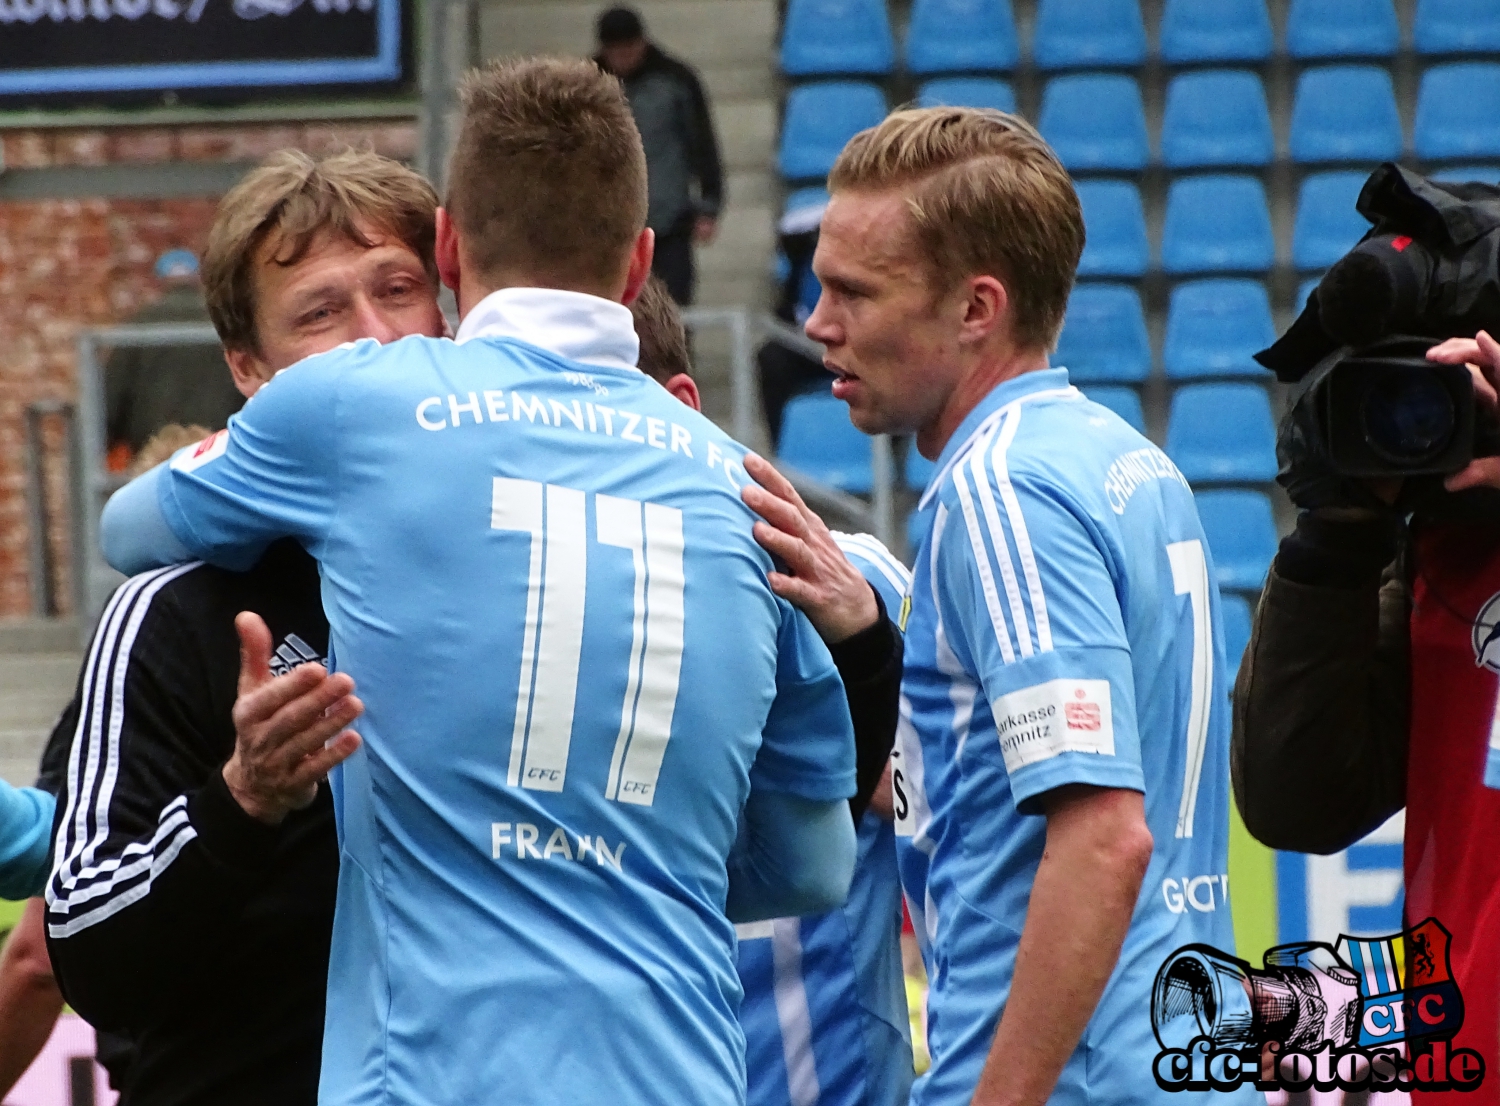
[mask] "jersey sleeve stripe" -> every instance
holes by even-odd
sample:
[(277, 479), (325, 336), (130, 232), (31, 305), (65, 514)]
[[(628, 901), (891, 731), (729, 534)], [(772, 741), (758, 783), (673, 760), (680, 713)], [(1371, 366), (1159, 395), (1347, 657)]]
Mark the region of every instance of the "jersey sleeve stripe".
[[(982, 509), (984, 522), (1005, 589), (1020, 656), (1029, 658), (1034, 652), (1028, 616), (1017, 579), (1004, 526), (1001, 522), (987, 463), (990, 441), (979, 444), (973, 452), (969, 466), (976, 491), (976, 497)], [(977, 556), (982, 551), (984, 544), (982, 537), (975, 546)]]
[(964, 515), (966, 526), (977, 568), (988, 613), (1005, 663), (1013, 663), (1015, 656), (1009, 630), (1006, 624), (994, 578), (989, 555), (985, 547), (967, 476), (962, 467), (956, 467), (953, 474), (955, 489)]
[[(54, 870), (45, 895), (50, 912), (65, 914), (85, 902), (135, 890), (125, 886), (149, 869), (145, 887), (195, 835), (186, 815), (184, 795), (165, 806), (149, 842), (128, 842), (118, 854), (98, 860), (110, 837), (110, 807), (118, 777), (129, 659), (141, 626), (154, 598), (168, 583), (198, 566), (195, 562), (142, 574), (123, 584), (107, 606), (91, 649), (80, 693), (82, 708), (69, 757), (67, 805), (56, 836)], [(75, 932), (106, 917), (93, 911), (60, 928)], [(55, 936), (67, 936), (52, 927)]]
[(885, 546), (876, 539), (864, 534), (852, 535), (835, 533), (834, 537), (841, 550), (849, 557), (862, 559), (874, 568), (899, 592), (904, 595), (911, 585), (911, 572), (893, 556)]
[(992, 456), (992, 465), (998, 487), (1004, 504), (1027, 585), (1037, 637), (1038, 652), (1052, 652), (1053, 646), (1050, 625), (1041, 579), (1023, 512), (1008, 473), (1006, 454), (1016, 435), (1022, 417), (1023, 407), (1016, 404), (1000, 430)]

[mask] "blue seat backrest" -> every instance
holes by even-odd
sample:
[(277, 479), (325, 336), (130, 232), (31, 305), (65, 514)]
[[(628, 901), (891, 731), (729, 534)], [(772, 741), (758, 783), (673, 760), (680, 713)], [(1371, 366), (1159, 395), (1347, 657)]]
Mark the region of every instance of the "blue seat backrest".
[(1209, 545), (1220, 588), (1237, 590), (1259, 590), (1277, 548), (1277, 534), (1270, 502), (1265, 495), (1257, 491), (1238, 489), (1215, 489), (1196, 493), (1198, 511)]
[(1151, 160), (1146, 120), (1139, 87), (1132, 77), (1121, 75), (1072, 75), (1053, 78), (1044, 91), (1038, 128), (1068, 170), (1141, 170)]
[(1015, 94), (1010, 84), (1000, 79), (976, 77), (956, 77), (929, 80), (920, 86), (917, 92), (918, 107), (946, 106), (992, 108), (1010, 113), (1016, 110)]
[(1400, 44), (1400, 28), (1393, 0), (1292, 0), (1286, 31), (1287, 48), (1290, 55), (1300, 59), (1348, 57), (1390, 57), (1396, 53)]
[(1040, 0), (1032, 46), (1033, 62), (1042, 69), (1130, 67), (1144, 64), (1147, 54), (1147, 35), (1138, 0)]
[(1500, 52), (1500, 7), (1491, 0), (1418, 0), (1414, 24), (1414, 43), (1418, 53), (1431, 54), (1480, 53)]
[(1256, 178), (1234, 175), (1209, 175), (1181, 178), (1170, 184), (1163, 235), (1162, 263), (1167, 272), (1267, 271), (1275, 261), (1275, 244), (1264, 185)]
[(1072, 382), (1116, 382), (1137, 383), (1146, 379), (1150, 372), (1152, 357), (1148, 332), (1139, 291), (1129, 285), (1101, 283), (1078, 283), (1073, 290), (1053, 363), (1067, 367)]
[(1086, 243), (1078, 272), (1079, 277), (1138, 277), (1145, 273), (1149, 265), (1149, 246), (1142, 202), (1138, 189), (1131, 182), (1107, 180), (1084, 180), (1074, 184), (1082, 207), (1086, 229)]
[(1019, 60), (1019, 43), (1009, 0), (916, 0), (912, 7), (906, 44), (906, 67), (912, 74), (976, 71), (1009, 71)]
[(1204, 62), (1261, 61), (1269, 58), (1273, 47), (1273, 32), (1265, 0), (1167, 0), (1160, 27), (1160, 53), (1168, 64), (1188, 64)]
[(1166, 451), (1191, 484), (1219, 482), (1268, 483), (1274, 479), (1278, 470), (1275, 449), (1276, 432), (1266, 391), (1258, 385), (1237, 383), (1187, 385), (1176, 390), (1172, 398), (1168, 423)]
[(1277, 338), (1267, 289), (1261, 281), (1239, 278), (1218, 278), (1180, 283), (1170, 293), (1164, 354), (1165, 373), (1172, 379), (1236, 376), (1264, 377), (1265, 371), (1251, 357)]
[(1368, 175), (1362, 171), (1346, 171), (1311, 175), (1305, 179), (1301, 188), (1293, 235), (1293, 262), (1299, 270), (1309, 271), (1326, 268), (1341, 257), (1370, 229), (1370, 225), (1354, 206)]
[(1419, 88), (1415, 127), (1415, 151), (1420, 158), (1432, 160), (1500, 156), (1500, 63), (1468, 62), (1431, 67), (1423, 76)]
[(782, 71), (789, 76), (800, 77), (845, 74), (887, 75), (894, 69), (895, 49), (885, 0), (790, 0), (783, 27), (780, 61)]
[(1120, 386), (1101, 386), (1089, 386), (1085, 391), (1087, 398), (1113, 412), (1141, 434), (1146, 434), (1146, 428), (1143, 408), (1139, 392), (1132, 388)]
[(805, 474), (846, 492), (864, 494), (871, 491), (873, 484), (870, 439), (850, 423), (847, 405), (826, 392), (793, 397), (784, 408), (777, 455), (788, 464)]
[(1210, 70), (1180, 74), (1169, 84), (1163, 121), (1162, 138), (1162, 160), (1171, 168), (1222, 166), (1260, 166), (1268, 164), (1276, 154), (1270, 114), (1261, 80), (1256, 74), (1243, 70)]
[(1348, 161), (1373, 162), (1400, 158), (1404, 145), (1401, 122), (1390, 71), (1377, 66), (1335, 66), (1305, 70), (1298, 81), (1291, 123), (1290, 149), (1293, 159), (1299, 162)]
[(783, 177), (790, 180), (825, 177), (848, 140), (861, 130), (879, 123), (886, 113), (885, 95), (877, 86), (861, 82), (819, 82), (793, 88), (788, 94), (780, 144), (779, 167)]

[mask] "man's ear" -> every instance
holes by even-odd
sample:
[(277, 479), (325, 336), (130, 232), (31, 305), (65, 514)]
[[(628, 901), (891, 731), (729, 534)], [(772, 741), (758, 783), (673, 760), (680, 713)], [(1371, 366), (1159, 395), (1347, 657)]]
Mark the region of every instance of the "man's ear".
[(639, 234), (632, 249), (626, 277), (626, 282), (621, 302), (628, 307), (635, 301), (651, 275), (654, 252), (654, 231), (646, 227)]
[(254, 395), (275, 373), (251, 350), (226, 348), (223, 352), (237, 390), (248, 399)]
[(969, 279), (963, 287), (965, 294), (963, 312), (961, 341), (977, 342), (987, 340), (998, 328), (1006, 327), (1010, 309), (1008, 290), (998, 279), (992, 276), (983, 275)]
[(439, 207), (436, 211), (435, 259), (440, 279), (445, 286), (457, 293), (460, 285), (461, 269), (458, 235), (453, 221), (445, 208)]
[(663, 385), (665, 389), (679, 401), (697, 411), (702, 412), (701, 399), (696, 383), (692, 377), (685, 373), (679, 373), (668, 379)]

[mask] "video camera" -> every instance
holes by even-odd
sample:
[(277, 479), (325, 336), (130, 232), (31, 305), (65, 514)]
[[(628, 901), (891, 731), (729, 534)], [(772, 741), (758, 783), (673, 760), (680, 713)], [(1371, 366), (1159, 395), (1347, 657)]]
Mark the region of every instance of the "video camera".
[(1426, 350), (1444, 339), (1500, 329), (1500, 188), (1477, 183), (1451, 184), (1430, 181), (1391, 162), (1376, 170), (1364, 185), (1355, 207), (1374, 225), (1368, 236), (1329, 269), (1288, 332), (1255, 359), (1286, 382), (1305, 382), (1281, 437), (1282, 480), (1297, 501), (1298, 484), (1306, 483), (1298, 469), (1315, 468), (1333, 478), (1440, 476), (1461, 470), (1476, 456), (1500, 454), (1500, 423), (1477, 407), (1468, 369), (1426, 361)]

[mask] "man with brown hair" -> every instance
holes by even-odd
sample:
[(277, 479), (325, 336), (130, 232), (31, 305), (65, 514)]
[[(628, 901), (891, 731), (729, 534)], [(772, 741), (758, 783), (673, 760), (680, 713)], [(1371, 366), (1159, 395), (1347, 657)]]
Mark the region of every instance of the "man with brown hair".
[[(732, 923), (827, 909), (844, 899), (857, 846), (845, 801), (855, 788), (850, 714), (826, 645), (766, 580), (773, 569), (739, 497), (743, 449), (640, 373), (629, 308), (651, 271), (643, 153), (620, 84), (586, 61), (535, 59), (490, 65), (466, 80), (447, 208), (437, 213), (437, 266), (464, 316), (454, 342), (363, 343), (312, 359), (263, 388), (211, 450), (180, 455), (117, 494), (102, 523), (106, 556), (126, 570), (196, 555), (234, 567), (280, 536), (296, 536), (320, 561), (339, 682), (358, 678), (365, 704), (360, 749), (334, 777), (342, 845), (319, 1100), (325, 1103), (693, 1103), (738, 1106), (745, 1094)], [(305, 802), (305, 784), (290, 778), (278, 805)]]
[[(70, 1003), (98, 1029), (123, 1033), (137, 1045), (126, 1098), (134, 1106), (312, 1106), (316, 1097), (337, 864), (333, 805), (325, 789), (296, 811), (268, 800), (268, 779), (279, 797), (289, 774), (310, 785), (345, 748), (319, 758), (296, 755), (308, 721), (332, 704), (330, 737), (352, 717), (350, 702), (317, 694), (328, 638), (316, 564), (295, 542), (277, 542), (242, 573), (199, 564), (138, 577), (121, 586), (103, 615), (74, 697), (49, 741), (43, 774), (59, 789), (54, 868), (46, 896), (47, 939), (57, 980)], [(433, 253), (436, 196), (422, 177), (390, 159), (352, 151), (319, 160), (285, 150), (249, 174), (221, 201), (204, 261), (208, 303), (236, 386), (248, 398), (297, 359), (359, 339), (443, 334)], [(186, 454), (212, 454), (223, 434), (200, 440), (179, 427), (147, 443), (143, 455), (193, 441)], [(235, 709), (236, 698), (293, 669), (278, 698)], [(247, 636), (243, 659), (234, 619), (254, 611), (260, 633)]]
[(903, 696), (911, 711), (893, 758), (903, 883), (928, 954), (932, 1067), (913, 1092), (922, 1106), (1126, 1102), (1170, 1097), (1153, 1080), (1152, 980), (1171, 951), (1194, 941), (1234, 949), (1227, 899), (1227, 688), (1210, 562), (1191, 493), (1171, 462), (1123, 422), (1070, 387), (1065, 369), (1048, 367), (1085, 237), (1078, 197), (1058, 159), (1025, 121), (994, 111), (945, 108), (899, 112), (850, 141), (835, 165), (814, 266), (824, 292), (808, 323), (855, 424), (867, 432), (910, 433), (938, 471), (919, 508), (934, 515), (908, 595)]

